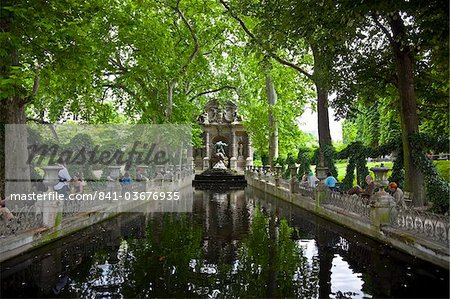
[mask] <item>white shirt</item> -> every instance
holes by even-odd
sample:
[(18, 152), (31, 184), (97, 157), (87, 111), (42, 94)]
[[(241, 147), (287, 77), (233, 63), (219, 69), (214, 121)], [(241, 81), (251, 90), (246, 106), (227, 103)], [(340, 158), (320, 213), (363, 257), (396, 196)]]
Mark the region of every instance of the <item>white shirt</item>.
[(312, 176), (308, 176), (308, 182), (310, 187), (316, 187), (316, 182), (320, 181), (316, 178), (318, 177)]
[(67, 180), (64, 182), (58, 182), (54, 187), (54, 191), (59, 190), (63, 188), (64, 186), (69, 185), (69, 180), (70, 182), (71, 178), (67, 169), (64, 165), (58, 165), (62, 167), (63, 167), (58, 173), (58, 177)]

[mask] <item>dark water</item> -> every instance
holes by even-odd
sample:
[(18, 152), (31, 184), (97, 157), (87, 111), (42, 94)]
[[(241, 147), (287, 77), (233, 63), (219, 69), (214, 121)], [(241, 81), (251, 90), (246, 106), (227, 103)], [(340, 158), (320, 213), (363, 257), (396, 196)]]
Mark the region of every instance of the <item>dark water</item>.
[(1, 264), (1, 298), (20, 297), (132, 298), (137, 297), (193, 297), (226, 298), (249, 297), (358, 298), (449, 298), (449, 275), (448, 271), (421, 261), (315, 216), (289, 204), (272, 198), (255, 190), (248, 189), (222, 193), (211, 191), (195, 191), (192, 213), (177, 214), (159, 213), (150, 214), (128, 213), (94, 226), (34, 251)]

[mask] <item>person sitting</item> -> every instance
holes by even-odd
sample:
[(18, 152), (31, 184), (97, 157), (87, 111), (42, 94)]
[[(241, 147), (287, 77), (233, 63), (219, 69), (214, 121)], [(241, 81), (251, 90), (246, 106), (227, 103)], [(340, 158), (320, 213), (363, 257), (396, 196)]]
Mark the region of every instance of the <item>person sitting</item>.
[(74, 176), (73, 181), (74, 193), (83, 193), (83, 182), (80, 175), (78, 174)]
[(356, 194), (362, 197), (362, 198), (369, 199), (372, 194), (373, 196), (373, 194), (375, 190), (375, 184), (371, 175), (367, 175), (365, 178), (366, 184), (367, 182), (367, 187), (364, 189), (359, 186), (358, 185), (349, 190), (348, 193), (349, 195)]
[(131, 188), (132, 180), (129, 172), (125, 172), (124, 176), (119, 180), (122, 186), (122, 195), (123, 197), (126, 192), (130, 192), (131, 190)]
[(309, 171), (306, 171), (304, 175), (303, 174), (301, 182), (302, 186), (307, 187), (309, 185), (308, 181)]
[(12, 213), (6, 206), (6, 202), (3, 198), (1, 201), (0, 199), (0, 219), (3, 218), (7, 220), (8, 221), (14, 219), (14, 215)]
[(404, 200), (404, 195), (403, 191), (399, 188), (395, 182), (390, 182), (388, 186), (389, 192), (394, 198), (395, 203), (398, 208), (405, 209), (407, 208), (406, 204)]
[(312, 171), (309, 171), (308, 176), (308, 182), (310, 187), (315, 188), (317, 183), (320, 180), (315, 176), (314, 176)]
[(329, 170), (326, 174), (327, 176), (325, 180), (324, 181), (325, 185), (332, 191), (336, 191), (336, 185), (337, 181), (335, 177), (333, 176), (332, 175), (330, 171)]
[(123, 176), (122, 176), (120, 180), (119, 180), (122, 185), (125, 186), (131, 185), (132, 181), (131, 177), (129, 172), (127, 172), (129, 171), (125, 172)]
[(141, 167), (137, 167), (136, 170), (136, 181), (138, 182), (145, 181), (149, 180), (144, 176), (143, 172), (144, 172), (142, 168)]

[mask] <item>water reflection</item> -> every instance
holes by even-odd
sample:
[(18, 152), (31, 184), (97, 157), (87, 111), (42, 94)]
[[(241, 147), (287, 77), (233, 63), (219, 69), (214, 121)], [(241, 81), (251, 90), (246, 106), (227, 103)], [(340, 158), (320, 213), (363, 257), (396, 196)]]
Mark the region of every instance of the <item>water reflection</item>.
[(448, 272), (418, 260), (319, 218), (289, 204), (269, 197), (264, 193), (249, 189), (223, 193), (208, 191), (195, 191), (192, 213), (170, 214), (126, 214), (24, 255), (1, 265), (1, 297), (80, 297), (84, 298), (189, 297), (233, 298), (238, 297), (368, 298), (375, 297), (448, 297)]

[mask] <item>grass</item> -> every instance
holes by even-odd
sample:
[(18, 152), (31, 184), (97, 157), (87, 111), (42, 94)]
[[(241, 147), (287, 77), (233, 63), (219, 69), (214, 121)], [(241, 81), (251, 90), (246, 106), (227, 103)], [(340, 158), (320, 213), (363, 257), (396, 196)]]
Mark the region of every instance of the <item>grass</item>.
[(442, 177), (448, 182), (450, 182), (450, 161), (443, 160), (439, 160), (434, 162), (436, 166), (441, 177)]
[[(440, 161), (434, 161), (435, 164), (438, 170), (439, 175), (443, 178), (448, 182), (450, 182), (450, 161), (442, 160), (438, 160)], [(346, 172), (347, 163), (346, 162), (344, 163), (338, 163), (337, 162), (336, 167), (338, 171), (338, 176), (337, 178), (341, 183), (345, 176)], [(367, 165), (369, 169), (376, 166), (380, 166), (381, 162), (368, 162)], [(383, 162), (384, 166), (392, 168), (393, 164), (393, 162)], [(354, 182), (354, 186), (356, 183), (356, 178), (355, 179)], [(391, 173), (392, 172), (388, 172), (388, 177)], [(355, 171), (355, 177), (356, 177), (356, 169)], [(373, 175), (372, 171), (369, 173)]]
[[(344, 162), (346, 163), (337, 163), (336, 166), (338, 172), (338, 176), (337, 178), (339, 182), (342, 182), (346, 174), (346, 168), (348, 163)], [(368, 161), (367, 166), (369, 168), (369, 172), (373, 177), (373, 172), (370, 171), (370, 168), (378, 166), (380, 166), (381, 163), (383, 163), (385, 167), (389, 167), (392, 168), (393, 164), (393, 162), (369, 162)], [(356, 168), (355, 171), (355, 177), (353, 185), (356, 185)], [(391, 172), (390, 170), (388, 173), (388, 177), (391, 173)]]

